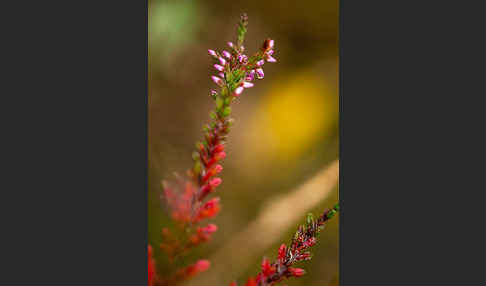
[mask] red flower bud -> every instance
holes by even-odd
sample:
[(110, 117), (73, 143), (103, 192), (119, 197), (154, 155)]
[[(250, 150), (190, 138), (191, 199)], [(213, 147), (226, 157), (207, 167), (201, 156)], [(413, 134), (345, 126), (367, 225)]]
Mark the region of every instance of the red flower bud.
[(256, 286), (257, 284), (255, 280), (255, 278), (254, 280), (251, 276), (246, 283), (245, 286)]
[(222, 179), (220, 178), (216, 178), (212, 179), (209, 183), (209, 185), (213, 188), (214, 188), (218, 186), (222, 183)]
[(187, 277), (191, 277), (207, 270), (210, 266), (210, 262), (207, 260), (198, 260), (196, 263), (187, 267), (185, 273)]
[(226, 153), (224, 151), (220, 151), (222, 152), (215, 153), (212, 157), (210, 161), (206, 164), (206, 167), (209, 168), (217, 162), (225, 158), (226, 157)]
[(278, 252), (278, 261), (281, 263), (283, 263), (286, 256), (286, 245), (284, 244), (282, 244), (279, 249)]
[(202, 219), (209, 218), (215, 216), (220, 210), (220, 199), (221, 198), (217, 197), (208, 201), (201, 207), (199, 209), (196, 216), (193, 221), (193, 222), (197, 222), (201, 220)]
[(197, 230), (197, 234), (196, 234), (191, 237), (191, 241), (193, 245), (195, 245), (208, 240), (211, 238), (211, 234), (215, 232), (218, 229), (216, 225), (212, 224), (210, 224), (205, 227), (198, 227)]
[(262, 268), (262, 272), (264, 276), (268, 277), (274, 273), (275, 273), (275, 267), (271, 266), (269, 260), (266, 258), (264, 258), (261, 265)]
[(314, 245), (315, 245), (316, 241), (316, 238), (314, 237), (312, 237), (310, 238), (303, 243), (303, 247), (306, 248), (310, 247)]
[(219, 144), (215, 146), (213, 150), (213, 154), (214, 154), (224, 151), (225, 146), (223, 144)]
[(210, 169), (202, 179), (203, 182), (205, 182), (211, 177), (221, 172), (223, 168), (221, 165), (215, 165), (214, 167)]
[(300, 277), (304, 275), (305, 273), (304, 269), (298, 268), (289, 267), (288, 270), (290, 272), (292, 276), (296, 277)]
[(298, 255), (296, 260), (300, 261), (301, 260), (307, 260), (311, 259), (311, 254), (310, 252), (306, 252), (304, 253), (303, 253), (299, 255)]

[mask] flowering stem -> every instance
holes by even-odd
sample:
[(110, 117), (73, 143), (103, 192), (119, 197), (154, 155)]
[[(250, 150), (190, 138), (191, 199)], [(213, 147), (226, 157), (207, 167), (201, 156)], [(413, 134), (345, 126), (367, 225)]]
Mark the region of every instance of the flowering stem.
[[(166, 199), (172, 213), (172, 218), (177, 222), (182, 236), (178, 239), (167, 229), (163, 229), (164, 241), (160, 246), (167, 254), (171, 263), (184, 254), (191, 248), (210, 239), (211, 235), (217, 230), (217, 225), (209, 224), (203, 227), (196, 225), (202, 220), (215, 216), (220, 211), (219, 198), (213, 198), (205, 202), (206, 197), (213, 192), (222, 182), (221, 178), (216, 177), (223, 169), (219, 162), (227, 156), (224, 151), (226, 141), (232, 122), (230, 105), (246, 89), (254, 86), (253, 81), (264, 77), (262, 66), (266, 62), (275, 62), (276, 60), (272, 57), (274, 41), (269, 39), (265, 41), (263, 47), (254, 56), (249, 57), (243, 53), (245, 49), (243, 43), (247, 28), (248, 20), (247, 15), (242, 14), (238, 28), (237, 39), (237, 46), (230, 42), (231, 53), (225, 50), (220, 53), (213, 50), (208, 50), (209, 54), (217, 61), (213, 66), (219, 73), (210, 78), (219, 86), (219, 92), (211, 89), (211, 96), (215, 101), (215, 110), (210, 113), (212, 121), (204, 126), (204, 141), (196, 143), (196, 150), (193, 154), (194, 165), (188, 172), (187, 177), (177, 176), (175, 184), (162, 181)], [(165, 275), (166, 279), (159, 279), (159, 284), (165, 285), (174, 284), (181, 280), (195, 275), (200, 272), (205, 271), (210, 265), (208, 260), (199, 260), (194, 264), (178, 270), (174, 273)]]
[[(277, 260), (271, 264), (267, 258), (263, 259), (261, 272), (254, 278), (250, 277), (245, 285), (246, 286), (267, 286), (274, 285), (287, 278), (294, 277), (300, 277), (306, 273), (303, 269), (291, 267), (294, 262), (311, 259), (311, 254), (306, 250), (315, 244), (319, 233), (327, 221), (333, 217), (339, 210), (339, 204), (337, 204), (331, 209), (326, 211), (315, 220), (311, 214), (308, 215), (306, 225), (301, 225), (296, 232), (288, 248), (284, 243), (279, 247)], [(236, 282), (232, 282), (229, 286), (236, 286)]]

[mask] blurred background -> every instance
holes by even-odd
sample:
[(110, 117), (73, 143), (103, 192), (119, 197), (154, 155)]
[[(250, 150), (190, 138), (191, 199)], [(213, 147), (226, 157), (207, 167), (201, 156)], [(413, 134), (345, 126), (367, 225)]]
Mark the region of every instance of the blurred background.
[[(179, 0), (149, 0), (149, 205), (148, 209), (149, 243), (153, 245), (159, 274), (167, 270), (168, 264), (158, 246), (161, 242), (161, 228), (170, 223), (160, 197), (162, 193), (160, 181), (176, 171), (182, 173), (192, 165), (191, 155), (196, 141), (202, 138), (202, 125), (208, 121), (214, 102), (209, 96), (209, 90), (216, 87), (209, 78), (214, 72), (212, 59), (207, 53), (208, 49), (227, 50), (226, 41), (236, 42), (236, 29), (240, 14), (245, 11), (250, 19), (244, 46), (249, 55), (255, 52), (267, 37), (275, 40), (275, 57), (278, 62), (264, 64), (265, 79), (256, 83), (254, 88), (245, 90), (233, 107), (232, 116), (235, 120), (227, 145), (227, 156), (223, 163), (222, 184), (214, 194), (221, 197), (222, 211), (213, 221), (219, 228), (211, 241), (198, 247), (186, 261), (192, 262), (199, 258), (210, 258), (212, 265), (211, 269), (190, 281), (186, 285), (228, 285), (233, 280), (237, 280), (241, 286), (248, 276), (258, 273), (263, 255), (275, 260), (278, 247), (283, 241), (288, 244), (299, 223), (304, 222), (307, 212), (318, 214), (338, 201), (337, 171), (319, 181), (319, 174), (325, 173), (339, 157), (338, 38), (338, 0), (297, 1), (284, 0), (210, 1)], [(312, 250), (314, 259), (298, 264), (308, 272), (303, 278), (286, 280), (285, 285), (338, 285), (339, 278), (338, 257), (338, 233), (339, 217), (335, 218), (325, 228)], [(298, 218), (296, 222), (281, 215), (271, 202), (296, 194), (308, 180), (317, 180), (317, 186), (322, 186), (321, 193), (315, 196), (300, 196), (287, 206), (287, 213)], [(282, 230), (277, 233), (262, 231), (253, 234), (253, 240), (234, 240), (253, 227), (260, 217), (273, 213), (277, 225)]]

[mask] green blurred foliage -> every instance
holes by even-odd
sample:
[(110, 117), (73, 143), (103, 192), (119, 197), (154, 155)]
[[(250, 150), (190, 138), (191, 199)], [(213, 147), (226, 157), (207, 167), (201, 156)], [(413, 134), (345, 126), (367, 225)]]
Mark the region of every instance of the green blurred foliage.
[[(236, 41), (237, 21), (241, 12), (248, 12), (249, 24), (245, 46), (250, 53), (257, 50), (267, 36), (275, 39), (277, 64), (265, 64), (265, 80), (256, 82), (255, 88), (246, 90), (234, 106), (232, 112), (235, 123), (229, 137), (227, 156), (223, 164), (223, 183), (216, 192), (222, 199), (222, 211), (213, 222), (220, 227), (212, 241), (199, 247), (186, 261), (192, 261), (198, 257), (207, 257), (230, 237), (246, 226), (257, 216), (265, 202), (274, 197), (289, 192), (339, 156), (338, 108), (338, 1), (292, 1), (258, 0), (241, 1), (149, 0), (149, 159), (149, 241), (154, 247), (158, 270), (161, 274), (168, 269), (168, 264), (158, 247), (161, 241), (161, 228), (170, 224), (163, 202), (159, 199), (162, 194), (160, 180), (171, 177), (173, 171), (183, 173), (190, 165), (194, 143), (202, 137), (201, 126), (209, 120), (209, 113), (214, 104), (208, 90), (215, 87), (208, 77), (214, 73), (211, 59), (207, 54), (207, 49), (227, 49), (226, 41)], [(303, 278), (289, 280), (286, 285), (338, 285), (338, 216), (329, 223), (321, 235), (320, 240), (313, 250), (314, 258), (301, 264), (308, 272)], [(279, 244), (263, 253), (255, 253), (255, 263), (242, 270), (243, 275), (255, 275), (264, 254), (273, 259)], [(338, 200), (338, 188), (312, 212), (317, 214)], [(279, 241), (287, 242), (295, 230), (296, 225), (281, 235)], [(228, 285), (230, 281), (222, 281), (220, 285)], [(241, 281), (246, 277), (234, 277)]]

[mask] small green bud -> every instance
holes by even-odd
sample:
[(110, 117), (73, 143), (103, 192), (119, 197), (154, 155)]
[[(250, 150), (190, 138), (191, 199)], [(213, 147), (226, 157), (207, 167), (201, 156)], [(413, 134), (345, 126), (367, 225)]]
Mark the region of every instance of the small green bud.
[(300, 232), (298, 230), (294, 235), (293, 240), (296, 241), (299, 237), (300, 236)]
[(329, 218), (331, 218), (335, 215), (336, 211), (334, 209), (330, 211), (327, 216)]
[(194, 166), (194, 172), (198, 177), (201, 171), (201, 163), (198, 159), (198, 162), (197, 160)]
[(231, 107), (228, 106), (224, 108), (223, 113), (222, 113), (224, 117), (229, 116), (231, 113)]
[(314, 220), (312, 212), (311, 214), (310, 212), (307, 216), (307, 225), (312, 226), (314, 224)]
[(218, 110), (222, 108), (224, 102), (222, 98), (220, 97), (219, 96), (216, 100), (216, 107)]
[(226, 81), (228, 82), (232, 82), (234, 78), (234, 77), (233, 73), (227, 73), (227, 77)]

